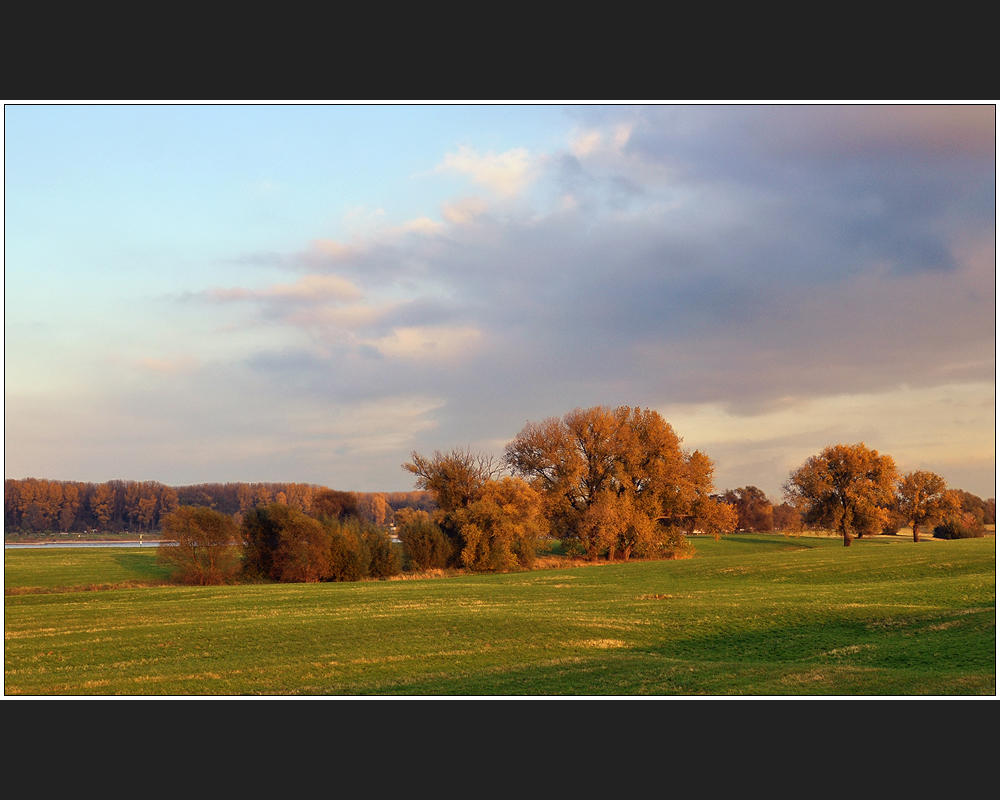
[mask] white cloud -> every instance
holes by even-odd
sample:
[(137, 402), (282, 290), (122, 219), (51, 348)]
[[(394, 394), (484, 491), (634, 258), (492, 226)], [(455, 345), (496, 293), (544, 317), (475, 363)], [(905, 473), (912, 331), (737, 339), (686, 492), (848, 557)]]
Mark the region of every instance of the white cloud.
[(283, 300), (307, 302), (319, 302), (336, 301), (353, 302), (361, 299), (362, 294), (352, 283), (338, 276), (332, 275), (305, 275), (293, 284), (281, 284), (270, 287), (257, 294), (261, 297)]
[(595, 152), (601, 147), (603, 140), (601, 132), (596, 130), (590, 130), (578, 133), (571, 138), (570, 145), (571, 152), (579, 158), (585, 157)]
[(615, 125), (607, 132), (597, 129), (577, 130), (570, 138), (570, 150), (576, 158), (584, 159), (598, 155), (608, 155), (621, 156), (624, 148), (632, 136), (634, 124), (630, 122)]
[(423, 326), (395, 327), (389, 335), (365, 341), (384, 355), (393, 358), (407, 360), (443, 362), (464, 358), (471, 354), (481, 338), (481, 332), (474, 327)]
[(444, 226), (440, 223), (432, 220), (426, 217), (419, 217), (399, 225), (386, 229), (384, 234), (390, 237), (414, 233), (429, 235), (438, 233), (442, 231)]
[(503, 197), (511, 197), (520, 193), (536, 179), (538, 168), (537, 159), (533, 159), (527, 150), (523, 148), (512, 149), (500, 154), (489, 152), (484, 155), (479, 154), (475, 149), (467, 145), (461, 145), (457, 152), (447, 154), (442, 162), (436, 167), (435, 171), (453, 170), (468, 175), (476, 183), (487, 187)]

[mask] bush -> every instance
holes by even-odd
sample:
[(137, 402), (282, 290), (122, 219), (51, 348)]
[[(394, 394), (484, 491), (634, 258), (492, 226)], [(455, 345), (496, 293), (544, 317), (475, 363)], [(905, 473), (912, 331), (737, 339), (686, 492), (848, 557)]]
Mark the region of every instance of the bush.
[(363, 534), (371, 556), (369, 568), (369, 577), (382, 579), (397, 575), (402, 571), (402, 560), (399, 548), (390, 540), (388, 535), (385, 531), (375, 528), (371, 528)]
[[(319, 522), (293, 508), (294, 514), (289, 515), (285, 520), (281, 531), (280, 542), (276, 559), (276, 578), (282, 582), (317, 582), (329, 579), (331, 571), (329, 557), (329, 538), (327, 533)], [(292, 508), (287, 505), (280, 508)]]
[(933, 534), (934, 538), (949, 540), (954, 539), (981, 538), (985, 536), (985, 528), (982, 522), (969, 512), (956, 516), (950, 517), (934, 528)]
[(658, 547), (653, 558), (668, 559), (685, 559), (694, 557), (694, 547), (680, 529), (675, 526), (664, 526), (660, 535)]
[(205, 507), (183, 506), (163, 517), (161, 541), (158, 551), (159, 561), (175, 569), (175, 579), (183, 583), (198, 585), (216, 585), (228, 583), (235, 579), (240, 570), (243, 541), (235, 521), (229, 516)]
[(452, 555), (452, 546), (440, 527), (431, 521), (430, 516), (427, 512), (402, 509), (396, 513), (397, 525), (405, 556), (411, 568), (420, 571), (446, 568)]
[(341, 524), (333, 524), (328, 528), (329, 542), (329, 579), (336, 581), (358, 581), (368, 576), (371, 559), (371, 554), (359, 522), (353, 519)]
[(242, 528), (246, 543), (243, 571), (248, 578), (264, 578), (285, 582), (314, 582), (328, 579), (330, 572), (330, 555), (328, 534), (320, 523), (295, 507), (273, 502), (270, 506), (254, 508), (244, 516)]
[(531, 569), (534, 563), (539, 539), (548, 532), (546, 523), (541, 514), (541, 496), (523, 480), (506, 477), (486, 482), (477, 499), (452, 513), (451, 517), (461, 539), (461, 564), (475, 571), (506, 571), (518, 569)]

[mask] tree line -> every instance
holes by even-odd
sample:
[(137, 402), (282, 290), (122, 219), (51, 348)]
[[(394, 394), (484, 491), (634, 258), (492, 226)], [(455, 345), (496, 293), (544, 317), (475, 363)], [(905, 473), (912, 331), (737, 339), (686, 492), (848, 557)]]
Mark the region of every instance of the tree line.
[(433, 499), (425, 492), (365, 493), (335, 491), (324, 486), (300, 483), (210, 483), (173, 487), (154, 481), (113, 480), (102, 483), (92, 483), (25, 478), (5, 480), (4, 505), (4, 533), (160, 531), (164, 517), (182, 506), (203, 506), (239, 518), (253, 509), (273, 503), (286, 504), (308, 514), (315, 510), (335, 517), (345, 510), (372, 524), (383, 526), (391, 525), (396, 510), (403, 508), (433, 509)]

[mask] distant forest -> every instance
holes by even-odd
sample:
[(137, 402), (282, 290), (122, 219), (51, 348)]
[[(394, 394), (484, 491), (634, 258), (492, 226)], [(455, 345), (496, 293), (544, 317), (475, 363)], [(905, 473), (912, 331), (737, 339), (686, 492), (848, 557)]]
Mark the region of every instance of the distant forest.
[[(334, 516), (355, 515), (364, 521), (381, 526), (392, 525), (396, 511), (407, 508), (431, 513), (437, 508), (430, 491), (364, 493), (335, 491), (323, 486), (299, 483), (208, 483), (174, 487), (151, 481), (144, 482), (113, 480), (101, 484), (28, 478), (5, 480), (4, 507), (4, 530), (6, 534), (57, 532), (159, 532), (161, 518), (181, 506), (204, 506), (236, 518), (238, 523), (246, 511), (276, 503), (288, 504), (308, 514), (320, 511), (319, 504), (338, 506), (326, 510)], [(773, 505), (759, 488), (750, 486), (711, 496), (733, 508), (739, 518), (735, 529), (750, 531), (793, 530), (803, 527), (799, 512), (787, 503)], [(953, 490), (963, 512), (972, 514), (980, 523), (995, 524), (995, 502), (961, 490)], [(889, 527), (901, 528), (907, 522), (893, 518)]]
[(4, 533), (77, 532), (150, 532), (159, 531), (162, 517), (182, 506), (203, 506), (231, 516), (243, 515), (248, 511), (277, 502), (311, 513), (317, 504), (336, 505), (335, 514), (353, 514), (365, 521), (381, 526), (391, 524), (395, 512), (404, 507), (431, 512), (436, 507), (428, 491), (373, 493), (339, 492), (323, 486), (299, 483), (209, 483), (172, 487), (153, 481), (142, 482), (114, 480), (100, 484), (27, 478), (5, 480), (4, 507)]

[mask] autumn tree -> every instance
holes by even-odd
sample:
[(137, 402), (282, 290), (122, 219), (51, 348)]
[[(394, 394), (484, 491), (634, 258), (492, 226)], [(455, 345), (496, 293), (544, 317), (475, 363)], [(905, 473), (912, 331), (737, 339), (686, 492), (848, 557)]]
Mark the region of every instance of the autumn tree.
[(105, 483), (98, 486), (91, 498), (91, 508), (99, 523), (100, 527), (106, 529), (109, 525), (114, 514), (115, 502), (115, 492), (113, 487), (109, 483)]
[(724, 502), (734, 507), (738, 516), (736, 528), (740, 530), (760, 532), (774, 530), (774, 517), (773, 506), (763, 491), (755, 486), (748, 486), (732, 490), (727, 490), (721, 498)]
[(599, 406), (587, 409), (576, 409), (563, 417), (528, 423), (505, 450), (505, 462), (514, 473), (525, 478), (543, 495), (544, 509), (555, 535), (575, 543), (592, 559), (602, 555), (627, 558), (634, 554), (652, 555), (662, 544), (662, 521), (692, 524), (697, 501), (710, 495), (713, 464), (702, 452), (684, 453), (675, 431), (657, 412), (624, 406), (615, 409)]
[(773, 513), (774, 529), (778, 531), (789, 531), (797, 533), (802, 530), (802, 518), (800, 512), (793, 506), (786, 502), (780, 504), (772, 507)]
[(541, 497), (522, 479), (506, 477), (501, 480), (502, 464), (491, 456), (457, 448), (448, 453), (435, 452), (429, 459), (414, 452), (410, 463), (401, 466), (416, 476), (416, 487), (430, 491), (438, 507), (428, 519), (440, 528), (448, 543), (445, 549), (434, 543), (435, 535), (425, 524), (410, 526), (404, 521), (404, 548), (408, 539), (421, 537), (421, 549), (448, 555), (450, 564), (480, 571), (498, 571), (529, 566), (534, 558), (534, 545), (546, 526), (541, 511)]
[(737, 530), (739, 519), (738, 513), (735, 507), (717, 498), (709, 496), (699, 496), (693, 504), (689, 523), (692, 529), (711, 535), (718, 541), (720, 535), (732, 533)]
[(439, 510), (448, 513), (465, 507), (478, 497), (486, 483), (499, 477), (503, 469), (502, 465), (491, 455), (474, 452), (468, 449), (454, 448), (449, 454), (435, 451), (432, 457), (427, 458), (415, 452), (411, 454), (411, 462), (401, 466), (416, 477), (416, 486), (431, 493)]
[(368, 493), (359, 495), (357, 502), (358, 515), (365, 521), (377, 526), (382, 526), (386, 524), (389, 515), (391, 511), (387, 502), (384, 494), (378, 493)]
[(234, 579), (240, 570), (243, 541), (239, 529), (233, 519), (229, 516), (205, 507), (184, 506), (165, 516), (162, 521), (162, 535), (158, 553), (160, 561), (176, 569), (177, 578), (184, 583), (199, 585), (213, 585), (226, 583)]
[(541, 497), (525, 481), (510, 477), (505, 477), (487, 481), (478, 496), (466, 506), (455, 511), (452, 517), (462, 542), (461, 559), (464, 566), (477, 571), (507, 571), (519, 568), (532, 568), (539, 539), (546, 534), (548, 526), (541, 512)]
[(836, 445), (825, 448), (819, 455), (811, 457), (798, 469), (792, 472), (784, 487), (786, 498), (802, 511), (806, 521), (834, 529), (842, 534), (845, 547), (850, 545), (854, 537), (882, 530), (889, 517), (889, 508), (894, 501), (897, 472), (893, 459), (860, 443), (852, 445)]
[(933, 472), (918, 470), (907, 473), (900, 478), (896, 488), (898, 508), (901, 515), (912, 528), (914, 542), (920, 542), (919, 531), (920, 527), (941, 519), (960, 508), (955, 496), (947, 492), (947, 487), (943, 478)]
[(358, 516), (358, 498), (354, 493), (322, 488), (314, 493), (312, 499), (312, 515), (320, 518), (339, 519), (344, 519), (350, 516)]
[(244, 514), (241, 528), (246, 544), (243, 569), (246, 576), (288, 582), (314, 582), (328, 579), (330, 575), (330, 536), (319, 521), (306, 515), (296, 507), (278, 503), (255, 507)]

